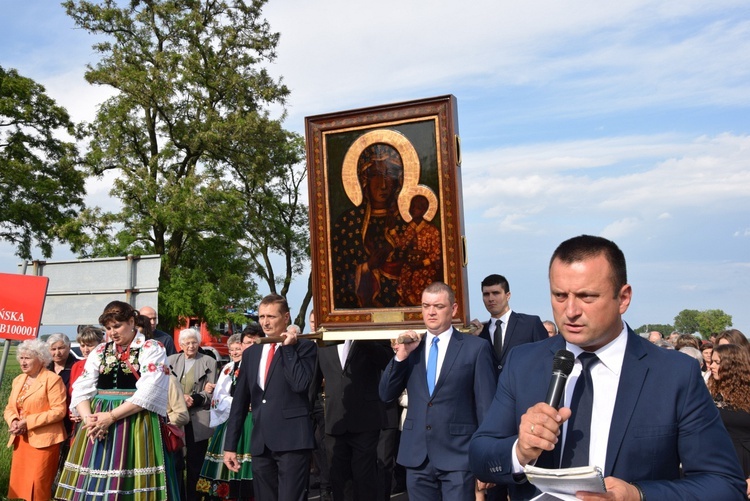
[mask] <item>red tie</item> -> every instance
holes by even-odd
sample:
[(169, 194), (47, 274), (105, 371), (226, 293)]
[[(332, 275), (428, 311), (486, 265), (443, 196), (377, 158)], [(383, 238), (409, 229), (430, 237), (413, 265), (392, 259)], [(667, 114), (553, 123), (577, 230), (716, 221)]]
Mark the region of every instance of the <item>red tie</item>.
[(266, 363), (265, 372), (265, 378), (264, 385), (266, 384), (268, 379), (268, 375), (271, 365), (276, 349), (276, 343), (272, 343), (269, 350)]

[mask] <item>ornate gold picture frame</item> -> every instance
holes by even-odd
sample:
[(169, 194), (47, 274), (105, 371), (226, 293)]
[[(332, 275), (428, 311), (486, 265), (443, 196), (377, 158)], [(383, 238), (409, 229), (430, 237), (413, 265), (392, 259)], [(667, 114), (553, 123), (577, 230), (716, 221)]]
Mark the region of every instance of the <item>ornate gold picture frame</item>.
[(422, 327), (421, 290), (432, 281), (444, 281), (454, 290), (459, 308), (454, 320), (457, 325), (467, 323), (469, 316), (466, 277), (466, 259), (461, 190), (460, 161), (456, 98), (451, 95), (309, 117), (305, 119), (310, 206), (313, 299), (317, 325), (328, 330), (370, 330), (416, 328)]

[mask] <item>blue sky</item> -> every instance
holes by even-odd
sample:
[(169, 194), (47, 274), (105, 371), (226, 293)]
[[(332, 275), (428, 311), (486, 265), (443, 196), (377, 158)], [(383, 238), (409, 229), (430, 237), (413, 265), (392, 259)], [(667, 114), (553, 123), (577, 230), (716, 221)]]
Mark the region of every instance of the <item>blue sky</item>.
[[(625, 318), (634, 328), (646, 323), (671, 323), (679, 310), (719, 308), (733, 316), (734, 326), (750, 335), (750, 55), (750, 4), (745, 0), (626, 0), (618, 2), (539, 0), (516, 2), (479, 0), (462, 4), (440, 0), (353, 2), (349, 0), (274, 0), (263, 10), (273, 30), (281, 33), (278, 56), (269, 69), (291, 88), (286, 127), (303, 134), (305, 116), (446, 94), (457, 96), (463, 155), (464, 216), (468, 243), (471, 317), (486, 318), (478, 283), (489, 273), (503, 273), (511, 284), (511, 308), (551, 318), (546, 270), (550, 254), (562, 240), (585, 232), (611, 238), (625, 251), (635, 297)], [(2, 0), (3, 18), (0, 33), (0, 63), (38, 81), (78, 120), (90, 120), (109, 90), (89, 86), (82, 78), (86, 63), (94, 63), (93, 38), (75, 27), (56, 2), (21, 2)], [(88, 184), (90, 203), (111, 207), (106, 180)], [(14, 272), (18, 260), (7, 245), (0, 245), (0, 272)], [(289, 299), (295, 308), (304, 293), (306, 277), (297, 277)], [(71, 257), (62, 247), (52, 259)]]

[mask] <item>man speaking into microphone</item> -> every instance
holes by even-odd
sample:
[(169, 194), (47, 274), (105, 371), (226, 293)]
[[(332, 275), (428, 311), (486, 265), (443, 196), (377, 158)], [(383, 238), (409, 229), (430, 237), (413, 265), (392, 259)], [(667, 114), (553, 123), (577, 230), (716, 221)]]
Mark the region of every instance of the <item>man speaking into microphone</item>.
[[(555, 320), (561, 335), (515, 348), (501, 374), (494, 402), (470, 444), (470, 466), (480, 481), (508, 484), (511, 499), (531, 499), (540, 492), (524, 478), (523, 469), (528, 463), (543, 468), (599, 466), (604, 473), (607, 493), (577, 493), (583, 499), (643, 500), (702, 499), (747, 499), (745, 482), (729, 438), (701, 376), (697, 362), (678, 352), (661, 349), (636, 335), (621, 319), (631, 302), (632, 288), (627, 282), (625, 258), (618, 246), (605, 238), (583, 235), (563, 242), (554, 252), (549, 265), (550, 294)], [(576, 358), (562, 393), (563, 405), (556, 409), (549, 395), (560, 382), (560, 375), (552, 375), (553, 359), (560, 350), (568, 350)]]

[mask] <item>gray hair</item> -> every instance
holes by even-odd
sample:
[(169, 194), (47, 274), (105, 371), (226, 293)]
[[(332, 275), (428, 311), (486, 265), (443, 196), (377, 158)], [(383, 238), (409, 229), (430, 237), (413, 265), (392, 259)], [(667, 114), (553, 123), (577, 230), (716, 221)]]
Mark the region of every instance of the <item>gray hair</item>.
[(50, 352), (48, 343), (38, 339), (31, 339), (24, 341), (18, 345), (16, 353), (16, 359), (20, 362), (21, 355), (29, 355), (41, 361), (46, 368), (52, 361), (52, 356)]
[(678, 350), (680, 352), (692, 357), (698, 361), (700, 366), (702, 367), (704, 363), (703, 355), (699, 350), (691, 346), (686, 346)]
[(187, 338), (194, 338), (198, 342), (199, 346), (201, 342), (201, 335), (196, 329), (192, 328), (188, 328), (180, 331), (178, 339), (178, 343), (181, 345), (189, 339)]
[(655, 345), (662, 348), (670, 350), (674, 350), (674, 346), (666, 340), (664, 339), (660, 339), (653, 343)]
[(47, 343), (49, 347), (52, 347), (54, 343), (62, 342), (66, 347), (70, 348), (71, 342), (67, 335), (60, 333), (52, 333), (47, 339)]
[(229, 348), (233, 344), (241, 344), (241, 334), (239, 333), (235, 333), (228, 338), (227, 343), (227, 347)]

